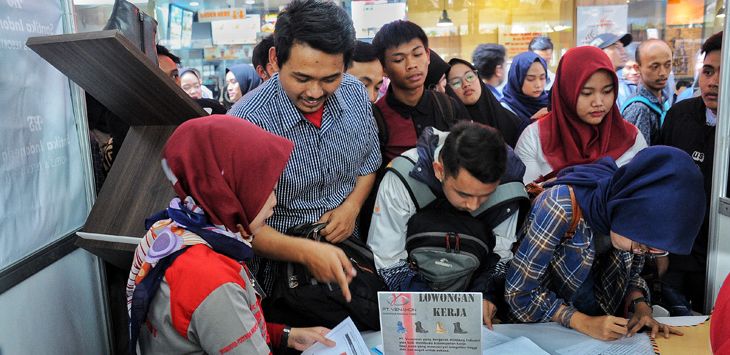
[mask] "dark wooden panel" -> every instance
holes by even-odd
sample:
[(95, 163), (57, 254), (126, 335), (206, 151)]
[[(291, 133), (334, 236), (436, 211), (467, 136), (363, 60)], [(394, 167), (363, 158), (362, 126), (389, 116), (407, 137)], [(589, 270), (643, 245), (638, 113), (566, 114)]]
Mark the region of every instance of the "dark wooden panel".
[(142, 237), (146, 231), (144, 227), (144, 219), (154, 213), (165, 208), (174, 194), (171, 183), (166, 178), (161, 168), (161, 150), (176, 126), (138, 126), (131, 128), (100, 192), (85, 225), (82, 230), (86, 232), (136, 237)]
[(116, 115), (132, 126), (139, 125), (176, 125), (190, 118), (208, 115), (205, 111), (155, 65), (145, 57), (143, 53), (116, 30), (37, 37), (29, 38), (26, 45), (84, 89)]

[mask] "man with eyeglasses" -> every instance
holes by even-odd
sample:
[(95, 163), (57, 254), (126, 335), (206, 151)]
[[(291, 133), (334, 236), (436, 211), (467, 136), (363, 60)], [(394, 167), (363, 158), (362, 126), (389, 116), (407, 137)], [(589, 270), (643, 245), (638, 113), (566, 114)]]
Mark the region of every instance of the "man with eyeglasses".
[(480, 79), (480, 74), (475, 66), (465, 60), (454, 58), (449, 61), (450, 68), (447, 74), (447, 93), (453, 97), (458, 98), (465, 106), (469, 113), (472, 120), (481, 123), (494, 127), (501, 132), (507, 144), (514, 148), (525, 126), (519, 118), (513, 113), (502, 106), (487, 87)]
[(398, 20), (383, 26), (378, 32), (372, 42), (376, 49), (378, 57), (390, 82), (387, 93), (376, 102), (376, 106), (382, 111), (387, 135), (386, 140), (383, 145), (383, 154), (385, 161), (389, 161), (407, 150), (416, 146), (417, 139), (426, 127), (433, 127), (439, 130), (448, 131), (459, 120), (469, 119), (469, 114), (462, 104), (446, 95), (426, 88), (424, 84), (429, 70), (430, 60), (430, 50), (428, 46), (428, 39), (423, 29), (413, 22)]

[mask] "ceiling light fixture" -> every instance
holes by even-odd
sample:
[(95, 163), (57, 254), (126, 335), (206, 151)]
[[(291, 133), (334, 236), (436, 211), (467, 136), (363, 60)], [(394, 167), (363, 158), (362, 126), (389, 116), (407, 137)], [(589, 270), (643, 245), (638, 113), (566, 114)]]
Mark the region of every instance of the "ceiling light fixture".
[(445, 8), (442, 12), (442, 17), (438, 20), (437, 25), (439, 27), (448, 27), (453, 26), (453, 22), (452, 21), (448, 16), (447, 10)]
[(189, 3), (189, 6), (194, 7), (196, 7), (200, 5), (200, 3), (196, 1), (193, 1)]

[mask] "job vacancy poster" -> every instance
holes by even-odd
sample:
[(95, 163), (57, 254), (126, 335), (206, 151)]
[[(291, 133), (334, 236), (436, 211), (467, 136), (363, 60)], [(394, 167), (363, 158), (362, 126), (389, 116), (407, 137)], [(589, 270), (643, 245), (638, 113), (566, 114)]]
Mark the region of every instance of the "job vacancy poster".
[(378, 292), (382, 337), (384, 354), (447, 354), (474, 355), (481, 354), (482, 297), (480, 293), (434, 292)]

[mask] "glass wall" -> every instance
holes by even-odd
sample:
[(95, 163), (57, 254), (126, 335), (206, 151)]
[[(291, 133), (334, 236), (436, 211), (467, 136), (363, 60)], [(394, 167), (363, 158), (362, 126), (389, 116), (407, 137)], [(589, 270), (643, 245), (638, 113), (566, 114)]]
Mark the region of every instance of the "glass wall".
[[(509, 58), (526, 50), (531, 39), (540, 34), (549, 36), (555, 45), (553, 59), (550, 64), (553, 68), (557, 66), (558, 56), (574, 44), (574, 0), (439, 0), (437, 7), (435, 1), (417, 0), (408, 0), (408, 19), (423, 27), (429, 36), (431, 47), (445, 58), (459, 57), (469, 60), (475, 47), (482, 43), (498, 43), (506, 46)], [(445, 9), (454, 26), (441, 27), (436, 24)]]

